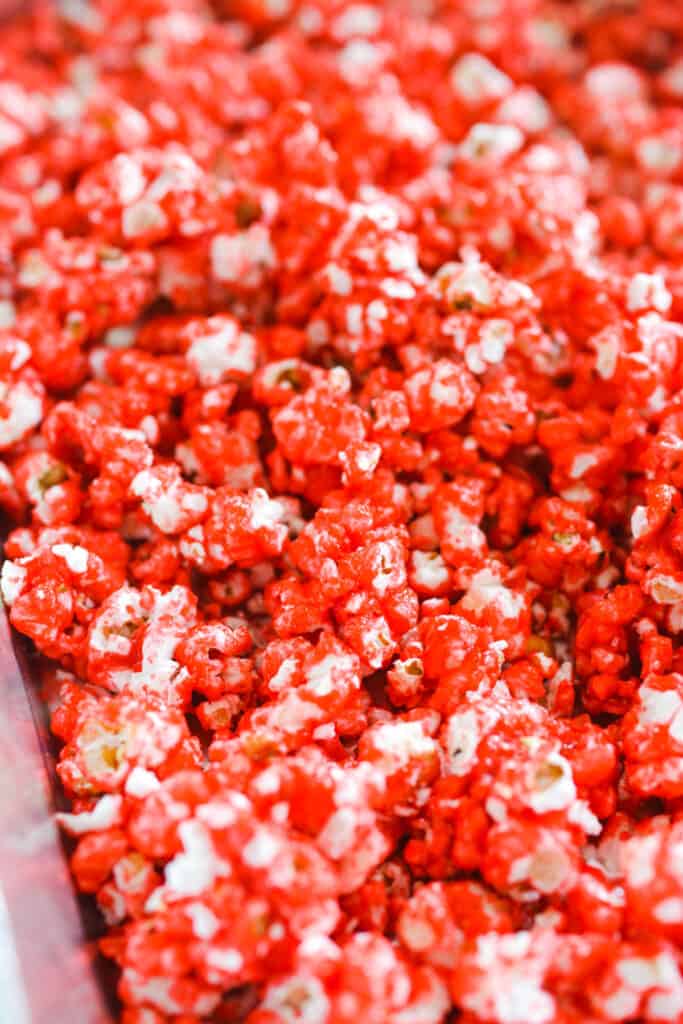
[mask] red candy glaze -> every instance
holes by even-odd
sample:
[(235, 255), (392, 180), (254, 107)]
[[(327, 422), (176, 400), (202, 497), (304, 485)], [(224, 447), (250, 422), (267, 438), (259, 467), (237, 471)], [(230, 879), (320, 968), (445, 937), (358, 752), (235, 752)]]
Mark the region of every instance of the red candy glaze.
[(122, 1024), (672, 1024), (683, 1021), (683, 327), (683, 21), (677, 0), (647, 2), (248, 0), (143, 0), (37, 3), (2, 27), (0, 64), (0, 506), (10, 526), (0, 584), (11, 621), (42, 656), (63, 787), (72, 807), (58, 819), (71, 840), (75, 885), (95, 900), (103, 918), (102, 951), (118, 964)]

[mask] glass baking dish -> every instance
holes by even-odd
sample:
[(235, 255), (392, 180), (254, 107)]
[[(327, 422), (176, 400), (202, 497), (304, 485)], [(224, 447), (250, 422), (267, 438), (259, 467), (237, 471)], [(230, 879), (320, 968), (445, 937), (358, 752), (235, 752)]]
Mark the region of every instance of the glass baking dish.
[(29, 650), (11, 631), (4, 610), (0, 609), (0, 1024), (111, 1024), (116, 1019), (113, 976), (96, 952), (94, 941), (99, 926), (95, 909), (77, 896), (69, 874), (65, 850), (53, 817), (61, 798), (54, 770), (55, 750), (48, 733), (46, 712), (35, 687)]

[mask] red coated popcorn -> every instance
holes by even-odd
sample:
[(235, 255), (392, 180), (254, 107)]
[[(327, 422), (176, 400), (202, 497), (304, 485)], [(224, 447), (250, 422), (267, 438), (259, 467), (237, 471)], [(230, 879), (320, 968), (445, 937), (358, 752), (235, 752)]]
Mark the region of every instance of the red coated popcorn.
[(350, 445), (362, 442), (367, 434), (366, 417), (358, 406), (349, 401), (350, 380), (346, 371), (339, 367), (332, 370), (326, 381), (318, 387), (314, 385), (301, 396), (297, 396), (273, 415), (273, 430), (284, 455), (291, 461), (298, 464), (319, 463), (336, 463), (340, 458), (340, 453)]
[(450, 426), (460, 421), (473, 406), (476, 395), (476, 385), (470, 373), (463, 367), (444, 359), (438, 361), (431, 367), (419, 370), (405, 379), (405, 389), (411, 414), (411, 425), (418, 433)]
[(683, 723), (682, 707), (683, 679), (679, 675), (646, 677), (637, 692), (633, 707), (623, 719), (623, 743), (629, 784), (637, 793), (652, 795), (662, 795), (671, 798), (681, 796), (683, 781), (680, 774), (683, 767), (683, 734), (679, 732)]
[[(142, 783), (146, 788), (153, 779), (148, 779), (150, 773), (164, 772), (175, 764), (179, 768), (188, 767), (196, 763), (198, 754), (197, 747), (180, 712), (166, 708), (153, 700), (138, 700), (132, 697), (104, 698), (101, 702), (86, 696), (77, 710), (75, 722), (71, 724), (67, 734), (59, 731), (66, 744), (60, 757), (59, 772), (67, 790), (81, 796), (101, 792), (117, 792), (125, 785), (132, 791)], [(136, 782), (129, 784), (128, 779), (131, 774)]]
[(58, 814), (76, 887), (94, 904), (101, 952), (114, 963), (120, 1024), (679, 1024), (683, 1019), (683, 413), (683, 31), (679, 3), (296, 0), (145, 0), (121, 10), (107, 0), (46, 2), (3, 19), (0, 43), (0, 498), (5, 529), (0, 591), (12, 627), (31, 641), (56, 743), (65, 803)]
[(185, 356), (188, 364), (195, 373), (200, 385), (204, 387), (219, 385), (232, 376), (238, 379), (250, 376), (256, 368), (256, 343), (253, 337), (240, 329), (239, 322), (228, 316), (215, 316), (203, 321), (191, 321), (183, 330), (186, 347)]
[(556, 1007), (553, 995), (544, 989), (544, 982), (556, 951), (553, 933), (540, 930), (536, 932), (519, 932), (515, 934), (499, 934), (494, 931), (478, 937), (471, 951), (460, 958), (453, 974), (454, 998), (476, 1018), (509, 1024), (538, 1024), (555, 1019)]

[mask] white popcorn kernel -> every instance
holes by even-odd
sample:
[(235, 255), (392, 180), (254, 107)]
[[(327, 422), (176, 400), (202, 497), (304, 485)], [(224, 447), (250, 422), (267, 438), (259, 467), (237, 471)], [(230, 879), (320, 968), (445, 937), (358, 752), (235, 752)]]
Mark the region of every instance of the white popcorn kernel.
[(105, 345), (110, 348), (121, 349), (130, 348), (135, 344), (136, 332), (135, 328), (124, 326), (117, 326), (109, 329), (105, 332), (103, 340)]
[(304, 35), (314, 35), (320, 32), (323, 23), (321, 14), (316, 8), (305, 6), (300, 8), (296, 20), (299, 28)]
[(437, 748), (434, 740), (425, 734), (422, 724), (418, 721), (399, 721), (381, 725), (372, 735), (372, 743), (376, 749), (387, 756), (388, 761), (395, 762), (399, 765), (405, 765), (413, 758), (419, 758), (433, 754)]
[(119, 795), (106, 794), (99, 799), (92, 810), (76, 814), (70, 813), (57, 813), (56, 818), (58, 823), (71, 835), (81, 835), (93, 832), (107, 830), (117, 823), (122, 808), (123, 798)]
[(296, 674), (297, 666), (297, 661), (293, 658), (285, 658), (276, 672), (268, 681), (267, 685), (269, 690), (273, 692), (278, 692), (286, 688)]
[(166, 1014), (174, 1016), (187, 1011), (199, 1017), (206, 1017), (214, 1011), (221, 998), (220, 992), (200, 992), (189, 1005), (185, 1002), (182, 1006), (170, 995), (176, 979), (162, 976), (141, 976), (132, 968), (126, 968), (124, 972), (126, 983), (136, 1004), (144, 1006), (148, 1005)]
[(16, 307), (12, 301), (5, 299), (0, 299), (0, 329), (8, 328), (13, 326), (16, 320)]
[(313, 730), (313, 739), (317, 741), (325, 741), (334, 739), (336, 735), (336, 726), (332, 723), (324, 723)]
[(469, 588), (462, 600), (463, 608), (479, 613), (490, 606), (495, 607), (505, 619), (515, 618), (523, 610), (525, 603), (524, 597), (505, 587), (501, 580), (490, 569), (483, 569), (474, 575)]
[(263, 225), (254, 224), (247, 231), (232, 235), (224, 234), (216, 235), (211, 242), (210, 253), (212, 272), (217, 281), (228, 283), (240, 282), (246, 284), (257, 284), (262, 270), (274, 267), (276, 263), (276, 256), (267, 230)]
[(646, 534), (649, 528), (647, 510), (644, 506), (637, 506), (633, 511), (630, 524), (632, 536), (636, 540)]
[(328, 654), (309, 668), (306, 679), (308, 688), (316, 697), (323, 697), (332, 693), (335, 688), (338, 679), (347, 677), (350, 673), (355, 675), (355, 660), (349, 655)]
[(286, 535), (286, 528), (281, 525), (285, 515), (285, 508), (280, 501), (270, 498), (266, 491), (261, 488), (257, 488), (252, 492), (249, 525), (252, 530), (257, 531), (265, 529), (272, 530), (277, 528), (283, 532), (283, 540)]
[(186, 906), (185, 910), (191, 920), (193, 933), (197, 938), (210, 941), (220, 928), (220, 922), (209, 908), (200, 903), (191, 903)]
[(623, 63), (611, 62), (604, 62), (590, 67), (584, 77), (584, 86), (593, 97), (609, 102), (614, 102), (617, 96), (622, 103), (628, 98), (633, 99), (643, 98), (643, 83), (640, 74), (631, 67)]
[(484, 373), (487, 368), (487, 364), (482, 355), (480, 345), (472, 344), (466, 347), (464, 354), (464, 358), (466, 366), (473, 374), (478, 375)]
[(168, 220), (162, 208), (158, 204), (143, 199), (124, 209), (122, 216), (122, 232), (125, 238), (133, 238), (151, 231), (164, 231), (168, 225)]
[(178, 828), (178, 834), (183, 846), (183, 852), (178, 854), (165, 866), (165, 881), (168, 888), (178, 895), (187, 896), (198, 895), (212, 885), (216, 878), (229, 873), (228, 865), (221, 862), (216, 855), (208, 833), (200, 821), (187, 820), (181, 823)]
[(329, 263), (325, 268), (325, 273), (328, 279), (331, 290), (334, 294), (345, 296), (351, 294), (353, 284), (351, 276), (347, 271), (339, 267), (333, 263)]
[(21, 593), (27, 576), (27, 569), (8, 559), (2, 564), (2, 571), (0, 577), (0, 587), (3, 601), (6, 606), (11, 606)]
[(413, 550), (411, 557), (413, 577), (417, 585), (428, 591), (436, 591), (448, 584), (450, 577), (449, 569), (441, 555), (435, 552), (426, 552)]
[(119, 203), (123, 206), (131, 205), (142, 197), (146, 187), (146, 179), (138, 162), (123, 152), (113, 158), (110, 167), (112, 178), (112, 186)]
[(78, 27), (96, 33), (102, 30), (103, 22), (101, 13), (86, 0), (61, 0), (59, 7), (61, 17)]
[(636, 273), (629, 282), (627, 293), (627, 309), (631, 312), (640, 311), (646, 309), (654, 309), (663, 314), (668, 312), (672, 303), (672, 297), (666, 286), (662, 275), (657, 273), (652, 274)]
[(513, 88), (513, 81), (480, 53), (467, 53), (460, 57), (451, 70), (450, 77), (451, 84), (460, 97), (469, 103), (473, 104), (491, 101), (506, 96)]
[(444, 264), (437, 273), (437, 279), (443, 278), (446, 282), (448, 299), (454, 306), (466, 306), (471, 304), (484, 311), (492, 305), (493, 299), (492, 289), (481, 264), (475, 261), (471, 261), (461, 264)]
[(363, 307), (359, 304), (354, 303), (349, 305), (346, 310), (346, 327), (349, 334), (358, 335), (362, 333), (363, 327)]
[(656, 174), (667, 176), (677, 171), (683, 162), (683, 150), (677, 142), (663, 134), (662, 136), (650, 136), (641, 140), (636, 147), (637, 157), (640, 163), (646, 171), (651, 171)]
[(480, 983), (467, 995), (462, 1005), (477, 1016), (487, 1020), (492, 1019), (504, 1024), (549, 1024), (555, 1017), (556, 1008), (554, 998), (543, 989), (542, 978), (537, 968), (530, 967), (527, 957), (531, 943), (531, 935), (527, 932), (520, 932), (512, 935), (498, 936), (493, 933), (479, 937), (476, 942), (477, 962), (480, 972)]
[(651, 597), (659, 604), (676, 604), (683, 599), (683, 582), (677, 580), (670, 576), (662, 574), (654, 577), (650, 580), (647, 589)]
[(642, 685), (638, 693), (640, 704), (638, 715), (638, 722), (645, 726), (660, 725), (667, 725), (669, 733), (676, 742), (683, 742), (683, 703), (677, 689), (660, 690)]
[(548, 849), (540, 849), (532, 855), (528, 870), (528, 879), (538, 891), (546, 894), (560, 890), (571, 875), (572, 869), (571, 863), (566, 853), (560, 849)]
[(608, 328), (601, 332), (592, 339), (592, 344), (596, 352), (596, 371), (601, 378), (607, 380), (612, 378), (616, 371), (620, 348), (618, 336), (612, 329)]
[(520, 130), (512, 125), (499, 125), (480, 122), (472, 126), (464, 140), (458, 145), (458, 153), (461, 158), (474, 163), (482, 162), (491, 160), (502, 161), (521, 149), (524, 143), (524, 138)]
[(4, 407), (3, 414), (0, 418), (0, 450), (5, 450), (20, 439), (40, 422), (43, 414), (43, 401), (41, 395), (37, 394), (27, 381), (19, 380), (4, 394)]
[(257, 353), (256, 342), (253, 336), (241, 330), (238, 323), (230, 318), (216, 317), (207, 321), (207, 334), (193, 341), (186, 353), (187, 362), (196, 373), (202, 386), (209, 387), (223, 383), (231, 374), (250, 375), (255, 372)]
[(579, 453), (573, 460), (569, 473), (570, 478), (575, 480), (581, 478), (591, 469), (599, 463), (599, 459), (595, 454), (587, 453)]
[(306, 328), (306, 334), (310, 343), (314, 349), (326, 345), (330, 338), (330, 329), (328, 323), (323, 319), (317, 318), (310, 321)]
[(264, 868), (270, 865), (281, 850), (281, 843), (265, 829), (260, 829), (247, 844), (242, 851), (242, 858), (245, 864), (253, 868)]
[(367, 36), (374, 35), (379, 29), (381, 22), (381, 15), (378, 9), (368, 4), (351, 4), (332, 22), (332, 30), (335, 36), (343, 40), (356, 36)]
[(479, 350), (483, 359), (488, 363), (495, 364), (502, 362), (508, 345), (512, 342), (513, 338), (512, 324), (506, 319), (493, 318), (485, 322), (480, 329), (479, 336)]
[(230, 948), (226, 949), (213, 946), (206, 953), (207, 965), (221, 971), (226, 971), (230, 973), (236, 973), (240, 971), (244, 963), (244, 959), (242, 955), (238, 950)]
[(570, 764), (560, 753), (553, 753), (548, 757), (543, 765), (537, 770), (535, 778), (535, 787), (529, 799), (529, 804), (534, 811), (539, 814), (565, 809), (573, 803), (577, 795)]
[(374, 44), (363, 38), (355, 38), (347, 43), (339, 52), (338, 57), (339, 64), (342, 75), (350, 84), (364, 84), (363, 79), (374, 69), (382, 63), (382, 50)]
[(661, 901), (656, 905), (653, 912), (656, 919), (664, 924), (678, 924), (683, 923), (683, 898), (672, 897)]
[(638, 957), (625, 958), (618, 963), (616, 969), (621, 978), (630, 986), (635, 989), (641, 991), (662, 986), (662, 984), (672, 980), (671, 975), (671, 967), (673, 967), (673, 976), (675, 980), (678, 976), (678, 972), (670, 958), (665, 954), (661, 954), (652, 958)]
[(268, 987), (262, 1005), (263, 1010), (270, 1011), (285, 1024), (329, 1024), (330, 1004), (321, 983), (317, 978), (301, 975), (292, 975), (284, 981)]
[(475, 760), (480, 738), (480, 734), (475, 712), (471, 709), (453, 713), (448, 722), (446, 737), (446, 749), (448, 760), (448, 773), (457, 776), (462, 776), (468, 773)]
[(357, 813), (353, 807), (341, 807), (332, 814), (319, 834), (318, 843), (323, 851), (334, 860), (340, 859), (352, 846), (356, 835)]
[(124, 787), (126, 794), (141, 799), (160, 788), (160, 782), (155, 774), (139, 765), (136, 765), (129, 774)]
[(82, 574), (87, 570), (89, 553), (86, 549), (78, 545), (73, 545), (65, 543), (52, 545), (52, 552), (65, 561), (70, 571), (76, 574)]
[(537, 133), (547, 130), (550, 125), (552, 118), (551, 109), (541, 94), (531, 86), (521, 86), (508, 96), (502, 100), (497, 112), (498, 116), (502, 121), (515, 124), (522, 130), (529, 133)]

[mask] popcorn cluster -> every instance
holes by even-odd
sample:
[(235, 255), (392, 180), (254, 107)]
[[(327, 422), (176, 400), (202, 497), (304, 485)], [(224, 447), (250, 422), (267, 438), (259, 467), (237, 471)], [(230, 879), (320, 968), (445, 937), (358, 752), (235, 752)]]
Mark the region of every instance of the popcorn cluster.
[(70, 812), (60, 814), (77, 887), (94, 898), (105, 922), (100, 949), (120, 966), (121, 1024), (661, 1024), (683, 1020), (683, 15), (677, 0), (384, 0), (132, 0), (65, 0), (38, 4), (2, 28), (0, 67), (0, 507), (10, 522), (0, 587), (12, 623), (39, 651)]

